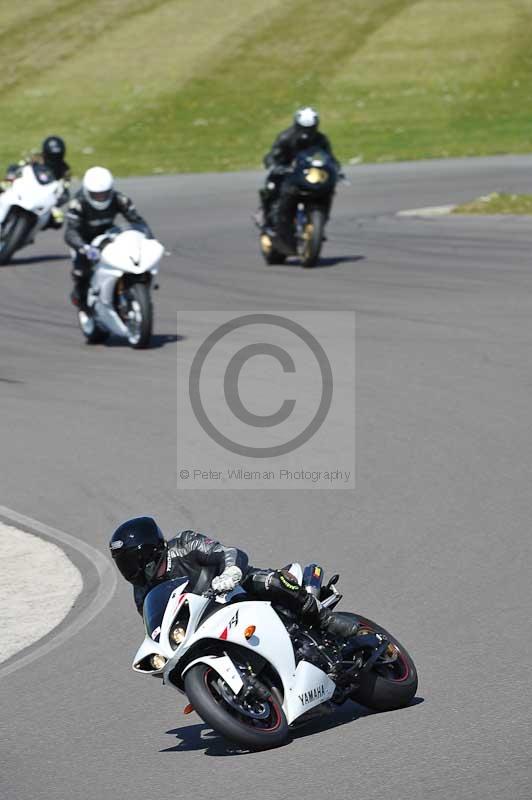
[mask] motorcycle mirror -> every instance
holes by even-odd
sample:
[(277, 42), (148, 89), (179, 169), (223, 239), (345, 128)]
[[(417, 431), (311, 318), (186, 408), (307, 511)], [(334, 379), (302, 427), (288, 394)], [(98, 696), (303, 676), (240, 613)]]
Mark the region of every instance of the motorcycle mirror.
[(338, 574), (334, 574), (329, 580), (327, 586), (327, 588), (329, 588), (336, 584), (338, 582), (340, 575)]

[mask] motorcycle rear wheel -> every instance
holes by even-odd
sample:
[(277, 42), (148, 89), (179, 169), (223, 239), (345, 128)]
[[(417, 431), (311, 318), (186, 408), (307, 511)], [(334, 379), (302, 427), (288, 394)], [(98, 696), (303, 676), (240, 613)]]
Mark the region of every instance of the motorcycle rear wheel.
[(287, 256), (274, 248), (270, 237), (266, 234), (261, 234), (260, 241), (261, 252), (265, 260), (268, 265), (276, 265), (284, 264)]
[(89, 344), (100, 344), (107, 340), (109, 336), (109, 332), (99, 327), (96, 323), (93, 317), (84, 310), (80, 310), (78, 313), (78, 323), (88, 345)]
[(34, 222), (29, 214), (21, 210), (13, 209), (9, 214), (2, 226), (2, 230), (0, 234), (0, 265), (4, 265), (8, 264), (16, 250), (20, 248), (24, 243), (30, 231), (33, 226)]
[(325, 215), (321, 209), (312, 209), (308, 215), (309, 221), (305, 227), (301, 257), (301, 263), (303, 267), (310, 267), (315, 266), (319, 258), (323, 241), (323, 235), (325, 224)]
[(388, 711), (407, 706), (415, 696), (418, 686), (418, 679), (416, 667), (410, 655), (401, 643), (391, 634), (378, 624), (362, 616), (346, 612), (336, 612), (341, 616), (353, 621), (357, 621), (363, 630), (383, 634), (395, 647), (398, 651), (398, 656), (395, 662), (388, 664), (376, 665), (363, 679), (360, 685), (351, 695), (352, 699), (368, 708), (378, 711)]
[(243, 705), (219, 675), (208, 665), (199, 663), (191, 668), (186, 674), (184, 680), (185, 691), (192, 705), (201, 718), (217, 732), (230, 741), (248, 750), (257, 751), (265, 750), (281, 746), (287, 741), (289, 734), (288, 724), (279, 700), (274, 689), (269, 700), (257, 700), (257, 715), (253, 716), (253, 710), (250, 705), (248, 713)]

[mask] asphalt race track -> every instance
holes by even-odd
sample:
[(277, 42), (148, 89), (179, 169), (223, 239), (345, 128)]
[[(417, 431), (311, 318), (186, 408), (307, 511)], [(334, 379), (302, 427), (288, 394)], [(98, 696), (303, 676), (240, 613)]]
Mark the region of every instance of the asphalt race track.
[[(248, 549), (253, 564), (280, 565), (295, 557), (342, 570), (343, 608), (361, 611), (393, 631), (413, 654), (421, 676), (417, 702), (406, 710), (373, 715), (354, 705), (298, 731), (285, 749), (243, 756), (229, 749), (194, 715), (184, 718), (179, 695), (129, 670), (143, 631), (126, 584), (119, 585), (112, 601), (80, 633), (0, 680), (3, 733), (0, 796), (5, 800), (66, 800), (245, 797), (482, 798), (529, 798), (530, 547), (532, 462), (531, 388), (532, 378), (532, 220), (453, 218), (426, 220), (395, 217), (397, 210), (463, 201), (495, 189), (531, 191), (532, 158), (510, 158), (357, 167), (351, 173), (352, 185), (339, 191), (321, 268), (265, 267), (248, 216), (254, 208), (258, 174), (157, 177), (122, 181), (171, 254), (163, 261), (153, 350), (136, 352), (120, 345), (85, 347), (68, 301), (69, 265), (60, 234), (47, 233), (0, 271), (0, 381), (1, 503), (86, 542), (104, 553), (113, 528), (129, 516), (154, 513), (167, 534), (191, 525)], [(176, 310), (217, 309), (257, 310), (354, 308), (357, 313), (357, 487), (355, 491), (176, 491)]]

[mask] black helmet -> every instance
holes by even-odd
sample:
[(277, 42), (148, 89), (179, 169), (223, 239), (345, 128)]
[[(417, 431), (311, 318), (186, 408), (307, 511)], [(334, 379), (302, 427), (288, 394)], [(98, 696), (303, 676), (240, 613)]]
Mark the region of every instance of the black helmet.
[(64, 141), (62, 138), (55, 136), (49, 136), (43, 141), (42, 148), (42, 153), (43, 159), (46, 164), (55, 164), (62, 161), (66, 152), (66, 146)]
[(127, 521), (118, 527), (111, 538), (110, 543), (111, 554), (118, 568), (125, 579), (136, 586), (144, 586), (153, 582), (167, 550), (167, 544), (161, 531), (152, 517), (139, 517)]

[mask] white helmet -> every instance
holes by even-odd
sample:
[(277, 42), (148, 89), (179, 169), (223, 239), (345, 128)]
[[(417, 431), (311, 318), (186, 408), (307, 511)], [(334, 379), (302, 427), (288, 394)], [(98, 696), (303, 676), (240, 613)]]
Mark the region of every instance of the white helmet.
[(316, 110), (311, 107), (305, 107), (297, 110), (294, 116), (294, 121), (297, 126), (303, 128), (317, 128), (319, 123), (319, 116)]
[(104, 210), (109, 207), (113, 197), (113, 187), (114, 181), (112, 173), (106, 168), (96, 166), (87, 170), (83, 179), (83, 193), (88, 203), (97, 210)]

